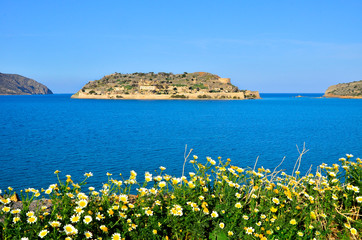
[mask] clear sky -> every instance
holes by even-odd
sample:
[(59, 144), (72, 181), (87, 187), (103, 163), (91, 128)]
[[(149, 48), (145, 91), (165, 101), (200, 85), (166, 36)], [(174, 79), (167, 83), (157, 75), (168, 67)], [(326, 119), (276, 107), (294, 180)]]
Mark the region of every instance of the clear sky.
[(328, 86), (343, 82), (362, 80), (362, 0), (339, 1), (331, 0), (293, 0), (207, 1), (198, 0), (186, 1), (167, 0), (89, 1), (41, 1), (0, 0), (0, 73), (15, 73), (32, 78), (46, 85), (55, 93), (74, 93), (89, 81), (99, 79), (104, 76), (116, 72), (124, 73), (143, 72), (170, 72), (177, 73), (203, 71), (217, 74), (221, 77), (230, 77), (232, 82), (241, 89), (258, 90), (262, 92), (324, 92)]

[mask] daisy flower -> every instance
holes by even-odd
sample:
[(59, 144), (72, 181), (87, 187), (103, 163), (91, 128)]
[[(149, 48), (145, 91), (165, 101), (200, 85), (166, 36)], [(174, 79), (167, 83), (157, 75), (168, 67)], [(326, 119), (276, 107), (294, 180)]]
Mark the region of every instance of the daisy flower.
[(88, 202), (84, 199), (81, 200), (77, 202), (77, 203), (80, 208), (85, 208), (87, 206)]
[(49, 225), (55, 228), (56, 227), (60, 227), (61, 225), (62, 224), (58, 221), (51, 221), (53, 222), (49, 222)]
[(111, 239), (114, 240), (121, 240), (121, 236), (120, 233), (115, 233), (113, 234)]
[(219, 216), (217, 212), (215, 211), (214, 210), (211, 214), (212, 219), (213, 218), (217, 218)]
[(39, 235), (37, 235), (41, 238), (43, 238), (50, 232), (48, 230), (44, 230), (40, 231)]
[(64, 232), (68, 235), (74, 235), (78, 233), (78, 231), (73, 225), (69, 224), (68, 224), (66, 225), (65, 225), (63, 229), (64, 229)]
[(16, 222), (20, 221), (20, 217), (14, 217), (13, 219), (13, 223), (18, 223)]
[(290, 222), (290, 224), (294, 225), (298, 224), (297, 223), (295, 219), (291, 219)]
[(245, 229), (247, 234), (249, 235), (253, 233), (254, 231), (255, 230), (251, 227), (249, 227)]
[(160, 181), (162, 182), (158, 182), (160, 183), (158, 184), (160, 188), (162, 188), (166, 186), (166, 182), (164, 181)]
[(36, 222), (37, 221), (37, 217), (33, 216), (32, 216), (28, 218), (27, 221), (29, 224), (32, 224)]
[(219, 227), (222, 229), (224, 229), (225, 225), (222, 221), (220, 224), (219, 222)]
[(119, 200), (126, 204), (127, 202), (128, 204), (128, 196), (124, 194), (122, 194), (119, 196)]
[(103, 232), (108, 232), (108, 228), (104, 225), (101, 225), (100, 228)]
[(80, 220), (80, 216), (78, 215), (75, 215), (71, 216), (70, 220), (72, 223), (76, 223)]
[(84, 217), (83, 222), (87, 224), (88, 224), (92, 221), (92, 217), (88, 215)]
[(93, 234), (91, 232), (87, 231), (85, 232), (84, 233), (84, 234), (87, 239), (92, 238)]
[(278, 205), (280, 204), (280, 202), (278, 198), (274, 198), (272, 199), (273, 203), (274, 203)]
[(145, 214), (148, 216), (153, 216), (153, 211), (149, 209), (145, 211)]

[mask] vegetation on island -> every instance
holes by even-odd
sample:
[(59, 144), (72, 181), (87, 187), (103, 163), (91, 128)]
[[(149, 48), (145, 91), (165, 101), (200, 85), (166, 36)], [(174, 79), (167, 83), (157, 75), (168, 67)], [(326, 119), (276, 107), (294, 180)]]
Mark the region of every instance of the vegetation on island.
[(327, 97), (333, 97), (352, 98), (362, 98), (362, 80), (358, 81), (356, 81), (348, 83), (343, 83), (331, 86), (327, 89), (324, 96)]
[(198, 95), (214, 95), (209, 97), (215, 99), (226, 98), (234, 99), (235, 94), (239, 94), (236, 99), (250, 98), (248, 99), (260, 98), (259, 93), (256, 91), (239, 90), (236, 86), (232, 85), (229, 78), (221, 78), (217, 75), (205, 72), (201, 72), (177, 74), (161, 72), (157, 73), (137, 73), (128, 74), (116, 73), (105, 76), (99, 80), (89, 82), (79, 91), (73, 96), (77, 98), (106, 96), (112, 98), (117, 95), (128, 98), (132, 95), (144, 95), (148, 96), (157, 95), (160, 97), (169, 98), (197, 98)]
[[(85, 184), (92, 173), (85, 173), (85, 179), (80, 183), (75, 183), (70, 175), (63, 177), (60, 171), (54, 171), (59, 181), (51, 185), (46, 189), (38, 190), (31, 188), (21, 192), (22, 208), (15, 208), (11, 197), (15, 194), (11, 187), (2, 192), (0, 212), (0, 239), (167, 239), (322, 239), (361, 239), (362, 224), (360, 214), (362, 199), (361, 192), (362, 160), (347, 154), (347, 158), (339, 158), (340, 163), (329, 166), (325, 164), (320, 165), (315, 173), (308, 172), (302, 177), (299, 171), (301, 156), (290, 176), (277, 168), (273, 170), (258, 168), (243, 168), (233, 165), (229, 159), (223, 161), (220, 157), (216, 160), (209, 157), (204, 161), (195, 156), (189, 161), (194, 170), (180, 177), (171, 176), (165, 173), (166, 168), (162, 167), (154, 173), (147, 172), (141, 176), (134, 171), (130, 171), (130, 177), (124, 178), (107, 173), (108, 181), (100, 190)], [(42, 193), (51, 202), (51, 206), (41, 204), (47, 200), (40, 201)], [(33, 211), (28, 207), (35, 202), (40, 205)], [(137, 191), (137, 196), (129, 195), (133, 191)]]

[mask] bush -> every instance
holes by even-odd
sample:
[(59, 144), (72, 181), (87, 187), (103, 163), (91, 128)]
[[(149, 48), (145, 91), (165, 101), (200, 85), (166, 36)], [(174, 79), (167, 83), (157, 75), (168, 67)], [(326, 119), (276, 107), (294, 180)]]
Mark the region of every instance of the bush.
[(133, 89), (133, 86), (129, 85), (125, 85), (124, 88), (124, 89), (129, 90)]
[[(93, 173), (85, 173), (85, 179), (80, 183), (76, 184), (68, 174), (65, 179), (56, 171), (58, 182), (50, 185), (43, 193), (51, 202), (50, 207), (40, 205), (39, 208), (29, 209), (31, 203), (40, 203), (41, 191), (31, 188), (25, 190), (21, 195), (23, 209), (17, 209), (10, 198), (14, 193), (12, 187), (4, 191), (0, 215), (0, 239), (19, 239), (23, 237), (37, 240), (39, 235), (47, 239), (64, 239), (68, 236), (74, 239), (84, 239), (88, 234), (95, 238), (110, 239), (118, 234), (125, 239), (308, 239), (360, 239), (361, 219), (359, 214), (362, 201), (358, 186), (361, 186), (360, 178), (354, 175), (362, 170), (362, 162), (359, 158), (352, 160), (352, 155), (347, 155), (347, 159), (341, 157), (342, 168), (337, 163), (330, 166), (323, 164), (318, 167), (316, 173), (301, 176), (297, 168), (290, 176), (276, 168), (272, 170), (261, 168), (242, 168), (231, 164), (230, 158), (223, 162), (221, 158), (214, 160), (208, 157), (205, 161), (199, 163), (196, 155), (189, 161), (194, 170), (186, 176), (176, 177), (165, 174), (165, 168), (161, 167), (153, 175), (147, 171), (142, 178), (133, 170), (128, 178), (117, 179), (107, 172), (108, 182), (100, 189), (86, 188), (86, 181)], [(137, 195), (130, 195), (131, 191), (136, 191)]]
[(187, 96), (183, 95), (171, 95), (171, 98), (180, 98), (184, 99), (189, 98)]
[(192, 89), (206, 89), (207, 88), (204, 84), (200, 83), (201, 84), (194, 84), (192, 87)]
[(205, 98), (211, 98), (211, 96), (207, 95), (203, 94), (205, 95), (198, 95), (197, 97), (202, 99)]

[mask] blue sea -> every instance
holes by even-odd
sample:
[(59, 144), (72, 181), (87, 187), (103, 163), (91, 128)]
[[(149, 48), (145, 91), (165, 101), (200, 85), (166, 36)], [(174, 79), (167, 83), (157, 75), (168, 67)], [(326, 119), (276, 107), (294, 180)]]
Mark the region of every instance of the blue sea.
[[(56, 181), (55, 170), (60, 170), (62, 178), (69, 173), (75, 181), (82, 181), (84, 172), (92, 172), (95, 176), (89, 179), (89, 184), (98, 188), (107, 181), (106, 172), (113, 173), (113, 177), (118, 178), (121, 172), (126, 178), (131, 170), (135, 170), (143, 181), (144, 171), (154, 172), (160, 166), (166, 167), (166, 173), (180, 177), (184, 160), (185, 145), (189, 149), (193, 149), (191, 155), (197, 155), (200, 161), (206, 161), (207, 155), (216, 160), (219, 156), (225, 160), (230, 157), (232, 163), (241, 167), (253, 166), (258, 157), (258, 165), (273, 169), (285, 156), (285, 160), (281, 167), (290, 173), (299, 155), (296, 146), (303, 149), (303, 143), (309, 151), (302, 158), (301, 171), (306, 172), (310, 166), (314, 169), (321, 163), (335, 163), (346, 154), (352, 154), (356, 157), (362, 157), (362, 99), (332, 99), (320, 98), (323, 94), (260, 94), (263, 99), (257, 100), (231, 101), (173, 100), (95, 100), (71, 99), (69, 93), (40, 96), (0, 96), (0, 190), (11, 186), (18, 190), (30, 187), (45, 188)], [(191, 170), (191, 166), (187, 165), (186, 171)], [(306, 96), (296, 99), (297, 95)]]

